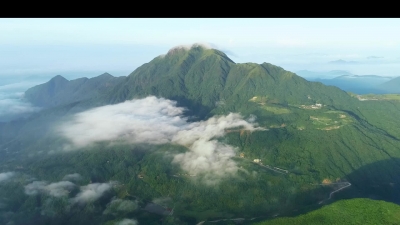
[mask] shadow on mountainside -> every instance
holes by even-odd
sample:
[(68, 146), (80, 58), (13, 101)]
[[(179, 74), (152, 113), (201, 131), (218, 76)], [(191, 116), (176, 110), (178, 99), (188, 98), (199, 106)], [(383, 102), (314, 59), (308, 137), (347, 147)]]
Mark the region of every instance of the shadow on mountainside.
[(352, 187), (336, 196), (338, 197), (348, 198), (357, 197), (363, 197), (387, 201), (395, 203), (400, 204), (400, 159), (398, 158), (391, 158), (391, 159), (375, 162), (362, 167), (359, 169), (347, 175), (345, 179), (352, 183)]
[[(280, 217), (295, 217), (318, 209), (322, 207), (343, 199), (362, 198), (367, 198), (375, 200), (381, 200), (398, 204), (400, 204), (400, 174), (397, 172), (400, 171), (400, 159), (396, 158), (391, 158), (393, 159), (384, 160), (366, 165), (342, 178), (338, 185), (333, 184), (321, 185), (312, 190), (300, 192), (295, 196), (296, 202), (300, 202), (307, 203), (307, 198), (309, 204), (304, 204), (297, 209), (294, 209), (290, 207), (286, 210), (282, 210), (279, 214), (257, 217), (255, 219), (249, 218), (241, 221), (241, 224), (252, 224), (255, 222), (268, 220)], [(232, 224), (233, 221), (228, 220), (215, 223), (204, 223), (207, 224)], [(331, 187), (331, 191), (327, 191)]]

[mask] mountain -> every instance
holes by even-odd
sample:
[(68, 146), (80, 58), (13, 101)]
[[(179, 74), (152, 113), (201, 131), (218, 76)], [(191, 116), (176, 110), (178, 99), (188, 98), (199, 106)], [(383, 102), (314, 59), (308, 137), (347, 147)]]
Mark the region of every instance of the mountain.
[(341, 70), (334, 70), (326, 72), (327, 71), (314, 71), (304, 70), (300, 70), (295, 72), (298, 75), (308, 80), (310, 80), (312, 81), (318, 78), (321, 79), (331, 79), (339, 76), (348, 75), (353, 75), (353, 74), (347, 71)]
[[(0, 223), (28, 224), (34, 221), (38, 224), (115, 224), (127, 218), (136, 218), (140, 224), (195, 224), (217, 220), (279, 215), (289, 216), (296, 212), (303, 214), (324, 205), (329, 205), (340, 199), (357, 198), (370, 198), (400, 203), (400, 178), (397, 172), (400, 168), (400, 103), (396, 98), (373, 100), (350, 94), (336, 87), (309, 81), (270, 63), (236, 63), (219, 50), (194, 45), (189, 48), (181, 47), (173, 48), (165, 55), (159, 56), (137, 68), (129, 76), (117, 78), (107, 75), (89, 79), (83, 78), (69, 81), (58, 75), (46, 83), (30, 89), (24, 94), (31, 103), (45, 108), (26, 119), (0, 124), (0, 179), (12, 177), (10, 182), (0, 182)], [(261, 129), (245, 128), (250, 121)]]
[(396, 78), (390, 80), (384, 83), (378, 85), (377, 88), (378, 89), (386, 93), (400, 93), (400, 77), (396, 77)]
[(391, 77), (387, 77), (374, 75), (343, 75), (330, 79), (326, 79), (320, 78), (312, 79), (313, 81), (317, 81), (322, 83), (326, 85), (330, 85), (338, 87), (342, 90), (359, 94), (365, 94), (372, 93), (381, 94), (386, 92), (378, 88), (378, 85), (382, 84), (387, 81), (391, 79)]
[[(195, 111), (200, 110), (202, 117), (213, 111), (224, 110), (224, 112), (246, 110), (249, 106), (249, 100), (256, 96), (262, 96), (277, 104), (287, 104), (298, 103), (311, 104), (317, 101), (326, 104), (332, 104), (335, 98), (336, 104), (345, 104), (346, 100), (353, 101), (345, 92), (333, 87), (326, 87), (319, 83), (309, 82), (293, 73), (285, 70), (280, 67), (267, 63), (260, 64), (250, 63), (235, 63), (222, 52), (214, 49), (207, 49), (200, 46), (195, 46), (190, 49), (178, 48), (172, 49), (164, 56), (158, 57), (140, 67), (128, 76), (125, 82), (121, 83), (111, 90), (108, 99), (108, 103), (115, 103), (136, 97), (143, 97), (149, 95), (161, 96), (177, 100)], [(225, 103), (223, 109), (216, 108), (219, 102)]]
[(400, 224), (400, 219), (398, 216), (400, 212), (400, 206), (392, 203), (367, 199), (352, 199), (350, 200), (342, 200), (321, 208), (315, 211), (293, 218), (281, 218), (259, 223), (257, 225), (303, 224), (332, 224), (330, 225), (339, 224)]
[[(189, 49), (181, 48), (171, 49), (166, 55), (157, 57), (151, 61), (139, 67), (127, 77), (115, 79), (116, 83), (105, 91), (103, 100), (108, 104), (114, 104), (130, 99), (151, 95), (160, 96), (175, 100), (192, 110), (197, 112), (198, 116), (204, 117), (213, 111), (237, 111), (248, 108), (249, 100), (256, 96), (264, 96), (276, 104), (285, 104), (298, 103), (311, 104), (317, 101), (330, 105), (336, 97), (336, 104), (345, 103), (344, 99), (354, 100), (345, 93), (334, 87), (326, 87), (319, 83), (309, 82), (293, 73), (285, 70), (280, 67), (267, 63), (260, 64), (250, 63), (235, 63), (222, 52), (215, 49), (208, 49), (201, 46), (195, 46)], [(56, 93), (51, 92), (55, 77), (48, 83), (32, 88), (25, 93), (26, 98), (38, 106), (55, 106), (91, 98), (94, 87), (86, 85), (80, 86), (85, 82), (90, 80), (83, 78), (71, 81), (68, 86), (58, 88)], [(220, 102), (224, 102), (224, 109), (215, 108)]]
[(113, 87), (124, 79), (124, 77), (114, 77), (107, 73), (101, 75), (90, 79), (86, 78), (81, 78), (69, 81), (65, 78), (60, 75), (56, 76), (49, 81), (43, 84), (33, 87), (29, 89), (25, 92), (25, 98), (32, 103), (37, 106), (42, 107), (52, 107), (93, 98), (112, 88)]

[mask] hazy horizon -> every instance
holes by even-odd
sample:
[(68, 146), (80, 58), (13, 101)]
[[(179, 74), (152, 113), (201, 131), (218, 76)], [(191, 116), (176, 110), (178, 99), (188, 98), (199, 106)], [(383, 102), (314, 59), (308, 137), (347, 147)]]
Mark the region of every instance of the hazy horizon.
[(234, 61), (238, 63), (252, 62), (257, 63), (268, 62), (293, 72), (300, 70), (321, 71), (346, 70), (354, 74), (367, 75), (400, 76), (400, 19), (305, 19), (301, 18), (281, 19), (268, 18), (262, 19), (248, 19), (244, 18), (228, 19), (119, 19), (74, 19), (23, 19), (0, 19), (0, 32), (4, 35), (0, 36), (0, 77), (11, 76), (53, 76), (58, 75), (79, 77), (79, 73), (84, 73), (88, 78), (107, 72), (115, 76), (125, 76), (143, 64), (166, 52), (174, 46), (201, 43), (207, 44), (226, 53)]
[[(58, 74), (70, 80), (85, 77), (91, 78), (107, 72), (114, 76), (127, 76), (137, 68), (158, 56), (165, 54), (173, 47), (198, 43), (223, 51), (236, 63), (272, 63), (306, 78), (332, 78), (337, 75), (328, 71), (339, 70), (358, 75), (373, 75), (397, 77), (400, 73), (400, 19), (276, 19), (272, 18), (258, 19), (200, 19), (140, 19), (128, 18), (120, 19), (114, 18), (80, 19), (74, 18), (62, 19), (16, 18), (12, 19), (2, 18), (0, 22), (0, 61), (0, 121), (5, 121), (39, 110), (23, 100), (23, 93), (29, 88), (47, 81)], [(307, 69), (310, 73), (296, 73)]]

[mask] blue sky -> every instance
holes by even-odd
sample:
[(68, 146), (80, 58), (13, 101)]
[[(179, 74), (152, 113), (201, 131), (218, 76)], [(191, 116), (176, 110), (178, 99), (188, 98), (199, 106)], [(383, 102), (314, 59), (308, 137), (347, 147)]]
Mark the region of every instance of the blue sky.
[[(305, 69), (317, 71), (346, 70), (356, 74), (373, 74), (391, 76), (400, 76), (400, 19), (272, 19), (239, 19), (161, 19), (108, 19), (104, 18), (92, 19), (2, 19), (0, 21), (0, 76), (51, 75), (83, 75), (89, 77), (108, 72), (116, 76), (127, 75), (139, 66), (161, 54), (165, 54), (172, 47), (184, 44), (207, 43), (225, 52), (237, 63), (252, 62), (258, 63), (267, 62), (277, 65), (294, 72)], [(340, 59), (357, 63), (328, 63)]]

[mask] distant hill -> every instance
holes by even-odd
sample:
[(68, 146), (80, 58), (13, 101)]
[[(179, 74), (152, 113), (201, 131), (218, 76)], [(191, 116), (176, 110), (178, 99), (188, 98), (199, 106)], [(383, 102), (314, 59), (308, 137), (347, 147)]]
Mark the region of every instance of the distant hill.
[(340, 88), (343, 90), (359, 94), (364, 94), (373, 93), (377, 94), (388, 93), (376, 87), (381, 84), (390, 80), (392, 77), (387, 77), (375, 75), (342, 75), (332, 79), (328, 79), (318, 78), (312, 80), (317, 81), (327, 85), (335, 86)]
[(100, 95), (109, 89), (113, 88), (118, 83), (125, 79), (125, 77), (114, 77), (107, 73), (100, 75), (100, 76), (88, 79), (89, 78), (81, 78), (69, 81), (65, 78), (60, 75), (56, 76), (49, 81), (43, 84), (38, 85), (29, 89), (25, 93), (25, 98), (35, 105), (42, 107), (52, 107), (79, 101), (92, 98)]
[(351, 199), (349, 200), (342, 200), (323, 207), (319, 209), (300, 216), (289, 218), (280, 218), (254, 224), (255, 225), (284, 225), (288, 224), (297, 225), (303, 224), (312, 225), (327, 224), (331, 225), (354, 224), (380, 224), (384, 225), (389, 224), (400, 224), (400, 206), (396, 204), (387, 202), (368, 199)]
[(381, 84), (377, 86), (378, 89), (386, 93), (400, 93), (400, 77), (397, 77), (393, 79)]
[(327, 71), (314, 71), (304, 70), (300, 70), (295, 72), (298, 75), (308, 80), (313, 80), (318, 78), (323, 79), (331, 79), (339, 76), (348, 75), (355, 75), (345, 70), (334, 70), (326, 72)]

